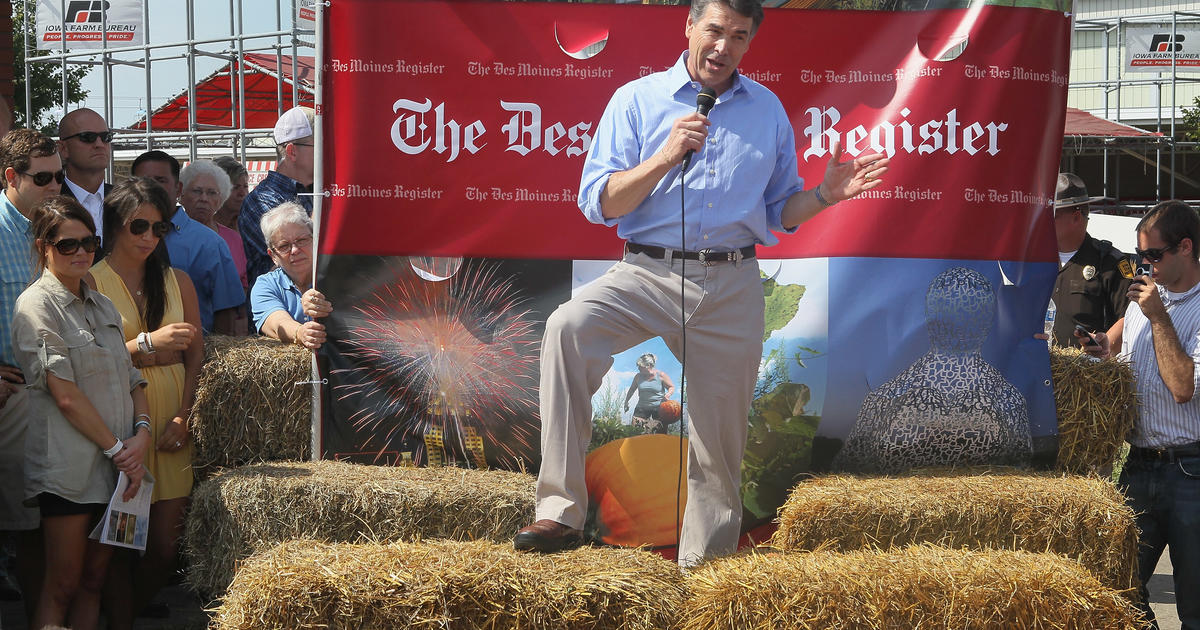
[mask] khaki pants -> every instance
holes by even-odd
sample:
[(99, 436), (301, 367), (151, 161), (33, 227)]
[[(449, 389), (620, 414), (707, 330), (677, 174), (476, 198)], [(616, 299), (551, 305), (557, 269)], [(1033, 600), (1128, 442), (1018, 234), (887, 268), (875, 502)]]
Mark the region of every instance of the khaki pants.
[(25, 480), (23, 470), (25, 455), (25, 439), (28, 420), (28, 390), (23, 387), (9, 398), (4, 407), (0, 409), (0, 530), (30, 530), (38, 528), (40, 524), (40, 511), (36, 508), (27, 508), (22, 505), (25, 491)]
[(686, 350), (687, 402), (689, 420), (688, 495), (679, 548), (680, 563), (686, 566), (735, 550), (741, 525), (740, 468), (747, 432), (747, 416), (761, 358), (765, 303), (756, 259), (703, 266), (698, 261), (665, 261), (627, 252), (625, 258), (550, 316), (542, 346), (540, 394), (542, 463), (537, 488), (537, 519), (551, 519), (578, 529), (584, 525), (588, 500), (584, 475), (584, 462), (592, 430), (592, 398), (613, 362), (612, 355), (659, 335), (678, 358), (683, 345), (680, 317), (681, 269), (686, 277), (683, 290), (687, 313)]

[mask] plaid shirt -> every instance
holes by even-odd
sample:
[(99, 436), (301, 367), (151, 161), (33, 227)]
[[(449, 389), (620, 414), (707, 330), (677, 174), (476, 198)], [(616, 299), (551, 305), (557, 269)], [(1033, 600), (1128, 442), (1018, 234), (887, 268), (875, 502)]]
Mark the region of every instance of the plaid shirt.
[(261, 219), (268, 211), (285, 202), (295, 201), (307, 210), (310, 216), (312, 212), (312, 197), (308, 195), (298, 196), (299, 182), (271, 170), (266, 176), (243, 201), (238, 220), (238, 228), (243, 240), (246, 257), (246, 279), (249, 286), (253, 287), (257, 277), (269, 271), (275, 266), (267, 251), (268, 247), (260, 226)]
[(12, 344), (12, 321), (17, 298), (32, 281), (32, 245), (33, 239), (31, 222), (15, 208), (6, 195), (0, 194), (4, 202), (0, 206), (0, 364), (17, 366)]

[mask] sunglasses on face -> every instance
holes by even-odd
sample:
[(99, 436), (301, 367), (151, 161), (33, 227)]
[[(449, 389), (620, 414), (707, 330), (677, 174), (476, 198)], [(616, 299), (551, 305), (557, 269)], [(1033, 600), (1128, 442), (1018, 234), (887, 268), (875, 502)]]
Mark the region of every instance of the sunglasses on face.
[(75, 254), (82, 247), (86, 253), (94, 253), (100, 244), (100, 239), (94, 235), (85, 237), (81, 239), (68, 238), (49, 243), (62, 255), (67, 256)]
[(128, 229), (131, 234), (136, 236), (145, 233), (148, 229), (152, 231), (153, 236), (157, 238), (161, 238), (167, 234), (171, 226), (170, 222), (160, 221), (152, 223), (145, 219), (135, 219), (128, 224)]
[(1135, 248), (1136, 255), (1152, 263), (1159, 263), (1167, 253), (1173, 252), (1178, 248), (1178, 244), (1164, 248), (1153, 248), (1145, 250), (1137, 249)]
[(101, 132), (86, 131), (73, 134), (60, 139), (64, 141), (73, 138), (78, 138), (83, 142), (87, 144), (93, 143), (98, 139), (102, 140), (105, 144), (111, 143), (114, 137), (114, 132), (110, 130)]
[(31, 177), (35, 185), (40, 187), (48, 185), (51, 181), (55, 181), (61, 185), (65, 179), (65, 172), (61, 169), (55, 172), (43, 171), (35, 173), (25, 172), (21, 174)]

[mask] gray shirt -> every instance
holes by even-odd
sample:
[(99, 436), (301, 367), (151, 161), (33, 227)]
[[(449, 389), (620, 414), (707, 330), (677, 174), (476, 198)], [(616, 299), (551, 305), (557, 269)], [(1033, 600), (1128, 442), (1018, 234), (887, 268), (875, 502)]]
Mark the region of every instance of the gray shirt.
[(28, 424), (26, 441), (25, 496), (27, 504), (44, 491), (78, 503), (107, 503), (115, 488), (117, 470), (98, 445), (79, 432), (60, 411), (48, 389), (47, 373), (76, 384), (116, 437), (123, 439), (131, 436), (134, 410), (130, 391), (147, 383), (132, 363), (125, 344), (120, 314), (108, 298), (82, 284), (82, 299), (72, 293), (48, 270), (18, 297), (13, 323), (13, 345), (29, 391)]

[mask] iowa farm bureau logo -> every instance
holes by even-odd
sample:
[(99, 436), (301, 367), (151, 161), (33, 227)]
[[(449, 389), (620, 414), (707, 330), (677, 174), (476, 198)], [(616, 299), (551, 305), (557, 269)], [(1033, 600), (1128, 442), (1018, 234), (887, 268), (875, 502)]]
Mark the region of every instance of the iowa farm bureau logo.
[(104, 14), (112, 4), (107, 0), (72, 0), (68, 5), (65, 14), (65, 23), (84, 24), (90, 23), (102, 24), (104, 20)]
[(1137, 66), (1163, 68), (1170, 68), (1173, 61), (1176, 66), (1184, 66), (1193, 67), (1200, 66), (1200, 49), (1197, 49), (1196, 42), (1200, 41), (1200, 37), (1193, 37), (1189, 42), (1188, 35), (1196, 35), (1196, 33), (1185, 34), (1178, 32), (1156, 32), (1150, 31), (1148, 40), (1142, 39), (1140, 45), (1131, 42), (1130, 49), (1134, 52), (1130, 61), (1130, 66)]
[(52, 42), (61, 41), (65, 29), (67, 42), (100, 42), (106, 34), (108, 42), (133, 42), (139, 24), (129, 21), (127, 14), (121, 21), (113, 21), (110, 12), (112, 4), (109, 0), (70, 0), (66, 5), (61, 24), (56, 19), (47, 23), (43, 41)]
[(1159, 53), (1183, 52), (1184, 48), (1182, 43), (1187, 38), (1182, 34), (1159, 33), (1154, 35), (1151, 40), (1148, 52)]

